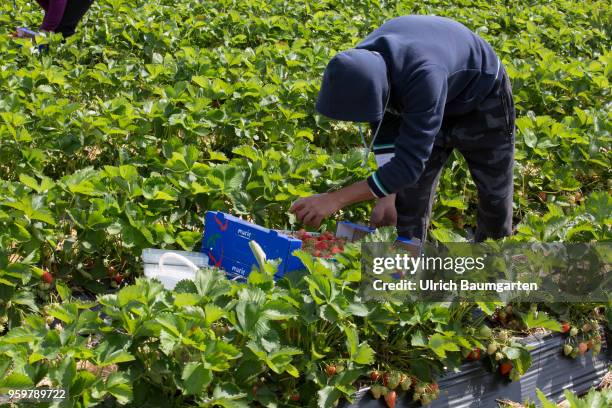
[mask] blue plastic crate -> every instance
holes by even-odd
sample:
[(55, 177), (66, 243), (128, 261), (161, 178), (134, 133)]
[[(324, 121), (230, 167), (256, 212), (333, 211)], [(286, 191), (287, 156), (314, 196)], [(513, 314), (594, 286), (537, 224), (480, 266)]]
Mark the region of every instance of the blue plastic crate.
[[(281, 259), (275, 278), (280, 278), (288, 272), (305, 269), (302, 261), (291, 253), (302, 248), (302, 241), (285, 233), (270, 229), (248, 222), (240, 218), (218, 211), (207, 211), (205, 215), (205, 227), (202, 244), (201, 251), (209, 257), (209, 264), (220, 268), (227, 272), (230, 277), (247, 277), (257, 262), (249, 245), (250, 240), (256, 241), (262, 248), (268, 259)], [(345, 221), (340, 221), (337, 226), (336, 236), (352, 241), (359, 239), (375, 229)], [(416, 256), (420, 251), (420, 241), (399, 237), (396, 242)]]
[(337, 223), (336, 230), (336, 237), (344, 238), (348, 241), (355, 241), (376, 230), (374, 228), (363, 225), (350, 222), (346, 221), (341, 221)]
[(218, 211), (207, 211), (205, 217), (205, 228), (201, 251), (208, 255), (210, 265), (219, 267), (233, 275), (247, 276), (257, 262), (249, 245), (250, 240), (256, 241), (262, 248), (268, 259), (281, 259), (276, 277), (279, 278), (292, 271), (303, 269), (303, 265), (299, 259), (291, 254), (296, 250), (301, 248), (301, 240), (284, 234), (246, 221), (234, 216)]

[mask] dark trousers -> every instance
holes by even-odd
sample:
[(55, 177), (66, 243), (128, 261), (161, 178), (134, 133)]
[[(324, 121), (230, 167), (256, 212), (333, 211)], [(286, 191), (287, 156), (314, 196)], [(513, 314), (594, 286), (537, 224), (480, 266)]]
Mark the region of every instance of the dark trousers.
[(93, 3), (93, 0), (68, 0), (64, 14), (60, 23), (54, 32), (61, 33), (64, 37), (68, 37), (74, 34), (77, 26), (80, 21)]
[(515, 111), (510, 82), (502, 66), (500, 73), (501, 80), (476, 110), (462, 116), (445, 118), (440, 132), (437, 136), (431, 155), (426, 164), (425, 169), (416, 184), (397, 192), (396, 201), (398, 234), (403, 237), (425, 240), (437, 184), (444, 165), (453, 149), (457, 149), (465, 158), (478, 192), (478, 200), (477, 227), (475, 241), (480, 242), (488, 238), (495, 239), (510, 235), (512, 231), (513, 179), (515, 124)]

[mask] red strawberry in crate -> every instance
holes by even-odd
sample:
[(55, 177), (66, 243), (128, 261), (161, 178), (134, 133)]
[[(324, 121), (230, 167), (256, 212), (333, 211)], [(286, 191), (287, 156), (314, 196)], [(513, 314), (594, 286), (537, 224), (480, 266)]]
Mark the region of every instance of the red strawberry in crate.
[(325, 251), (329, 249), (329, 246), (327, 242), (323, 241), (319, 241), (315, 243), (315, 249), (323, 251)]

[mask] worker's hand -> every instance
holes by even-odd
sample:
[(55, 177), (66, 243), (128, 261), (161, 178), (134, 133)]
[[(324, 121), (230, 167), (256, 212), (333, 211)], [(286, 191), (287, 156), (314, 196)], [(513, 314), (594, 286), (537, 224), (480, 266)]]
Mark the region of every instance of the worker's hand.
[(378, 200), (375, 206), (372, 211), (371, 216), (370, 226), (376, 228), (386, 226), (396, 226), (397, 220), (397, 213), (395, 205), (396, 194), (391, 194)]
[(334, 193), (323, 193), (300, 199), (293, 203), (289, 211), (295, 214), (299, 221), (306, 225), (314, 228), (318, 228), (323, 220), (325, 218), (333, 214), (342, 208), (342, 207), (337, 197)]

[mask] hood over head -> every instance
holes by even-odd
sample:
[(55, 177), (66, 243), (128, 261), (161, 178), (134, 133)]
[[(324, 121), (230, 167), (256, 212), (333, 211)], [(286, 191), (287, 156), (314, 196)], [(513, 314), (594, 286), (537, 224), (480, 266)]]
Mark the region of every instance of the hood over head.
[(352, 49), (335, 55), (328, 64), (324, 73), (321, 87), (316, 104), (316, 110), (321, 114), (336, 120), (359, 122), (376, 122), (381, 120), (384, 114), (385, 104), (389, 90), (387, 68), (383, 57), (378, 53), (363, 49)]

